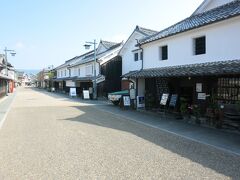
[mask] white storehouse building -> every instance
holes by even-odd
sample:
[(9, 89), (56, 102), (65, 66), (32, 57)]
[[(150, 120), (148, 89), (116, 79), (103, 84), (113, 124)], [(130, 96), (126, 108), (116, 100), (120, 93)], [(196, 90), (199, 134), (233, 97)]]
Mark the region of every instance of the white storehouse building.
[[(147, 108), (159, 108), (161, 99), (163, 94), (168, 94), (168, 100), (166, 106), (171, 100), (171, 96), (177, 97), (177, 103), (174, 104), (179, 108), (181, 105), (181, 99), (184, 99), (185, 103), (190, 107), (197, 104), (200, 108), (200, 111), (203, 113), (209, 105), (226, 104), (238, 104), (240, 101), (240, 38), (239, 34), (240, 30), (240, 0), (205, 0), (196, 10), (191, 16), (163, 30), (152, 36), (140, 40), (137, 44), (139, 49), (143, 52), (142, 69), (138, 70), (133, 68), (123, 72), (123, 77), (135, 83), (138, 96), (145, 96), (145, 103)], [(132, 67), (135, 65), (134, 59), (130, 57), (123, 61), (123, 70), (125, 66)], [(129, 48), (130, 52), (133, 48)]]
[[(105, 41), (101, 40), (96, 50), (96, 72), (97, 80), (98, 96), (106, 96), (110, 92), (117, 91), (121, 89), (121, 77), (122, 61), (118, 54), (121, 48), (123, 43), (117, 43)], [(55, 86), (56, 90), (60, 90), (64, 91), (68, 93), (71, 87), (76, 87), (78, 96), (82, 96), (82, 91), (91, 89), (93, 87), (94, 75), (94, 50), (84, 54), (73, 58), (67, 61), (63, 64), (59, 66), (55, 69), (57, 72), (57, 76), (55, 80)]]
[[(153, 35), (157, 33), (157, 31), (156, 31), (138, 26), (136, 26), (136, 27), (123, 46), (119, 53), (119, 54), (122, 58), (122, 74), (125, 74), (131, 71), (139, 70), (143, 68), (143, 50), (140, 48), (135, 46), (139, 42), (139, 40)], [(129, 89), (129, 81), (125, 78), (123, 78), (122, 81), (122, 90), (125, 90)]]

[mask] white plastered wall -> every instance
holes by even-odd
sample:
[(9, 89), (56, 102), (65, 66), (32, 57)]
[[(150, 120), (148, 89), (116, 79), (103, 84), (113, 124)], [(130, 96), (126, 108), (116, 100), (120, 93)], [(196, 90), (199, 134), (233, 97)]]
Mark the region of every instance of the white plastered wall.
[[(229, 60), (240, 59), (240, 38), (239, 34), (240, 30), (240, 17), (236, 17), (234, 18), (217, 23), (200, 28), (186, 32), (170, 37), (166, 38), (150, 43), (146, 44), (142, 46), (144, 50), (144, 69), (162, 67), (177, 65), (193, 64), (198, 63), (211, 62), (216, 61)], [(194, 38), (201, 36), (206, 36), (206, 54), (200, 55), (194, 55)], [(159, 48), (164, 45), (168, 45), (168, 60), (160, 60), (159, 53)]]

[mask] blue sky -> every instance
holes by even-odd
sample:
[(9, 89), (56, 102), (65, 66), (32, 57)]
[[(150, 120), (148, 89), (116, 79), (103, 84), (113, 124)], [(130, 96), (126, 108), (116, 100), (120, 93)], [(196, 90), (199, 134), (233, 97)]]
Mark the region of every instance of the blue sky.
[(137, 25), (159, 31), (187, 17), (200, 5), (203, 0), (168, 0), (123, 0), (119, 1), (109, 0), (87, 0), (33, 0), (1, 0), (1, 9), (0, 14), (1, 20), (0, 43), (0, 53), (2, 53), (5, 46), (9, 49), (15, 49), (17, 53), (15, 57), (9, 57), (9, 61), (18, 69), (41, 69), (50, 65), (58, 66), (68, 59), (86, 52), (83, 45), (86, 41), (98, 40), (119, 41), (127, 39), (135, 27)]

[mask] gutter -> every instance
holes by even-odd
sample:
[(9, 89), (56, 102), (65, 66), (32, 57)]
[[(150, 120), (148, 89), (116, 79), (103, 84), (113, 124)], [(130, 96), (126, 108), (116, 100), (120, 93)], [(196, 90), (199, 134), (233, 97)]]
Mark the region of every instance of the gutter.
[(142, 65), (141, 70), (143, 70), (143, 61), (144, 57), (143, 59), (144, 53), (143, 49), (140, 44), (139, 47), (142, 51)]

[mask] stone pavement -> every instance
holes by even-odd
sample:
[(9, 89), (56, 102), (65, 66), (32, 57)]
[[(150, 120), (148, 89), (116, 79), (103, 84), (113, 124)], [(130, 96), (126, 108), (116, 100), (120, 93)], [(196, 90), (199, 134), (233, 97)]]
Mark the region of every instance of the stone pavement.
[(121, 110), (104, 102), (95, 102), (74, 100), (55, 94), (28, 88), (19, 90), (14, 100), (5, 122), (0, 131), (0, 179), (240, 179), (240, 156), (217, 148), (184, 138), (175, 134), (138, 122), (131, 117), (136, 113), (138, 119), (141, 116), (147, 118), (148, 116), (141, 113)]
[[(85, 102), (86, 103), (98, 105), (103, 105), (98, 107), (100, 111), (101, 110), (123, 118), (125, 118), (157, 129), (186, 138), (190, 140), (212, 146), (219, 149), (230, 152), (235, 154), (240, 155), (240, 134), (229, 132), (225, 130), (210, 128), (192, 124), (186, 123), (180, 120), (173, 119), (172, 117), (168, 117), (163, 115), (159, 115), (151, 113), (152, 114), (130, 110), (123, 110), (116, 106), (111, 103), (107, 103), (106, 101), (88, 101), (80, 99), (74, 98), (73, 101)], [(69, 97), (62, 94), (60, 95), (64, 97)]]

